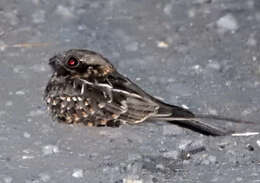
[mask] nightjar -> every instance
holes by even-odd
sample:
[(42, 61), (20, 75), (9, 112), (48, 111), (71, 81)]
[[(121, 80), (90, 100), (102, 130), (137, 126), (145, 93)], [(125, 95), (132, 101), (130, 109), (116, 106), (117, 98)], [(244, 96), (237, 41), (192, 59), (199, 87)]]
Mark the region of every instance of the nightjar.
[[(80, 49), (72, 49), (56, 55), (49, 60), (49, 65), (53, 68), (53, 73), (46, 87), (45, 92), (44, 99), (51, 113), (53, 118), (61, 122), (68, 123), (83, 123), (89, 126), (107, 126), (116, 127), (123, 123), (136, 124), (149, 120), (160, 120), (169, 121), (175, 124), (196, 130), (208, 135), (227, 135), (226, 130), (213, 126), (200, 120), (203, 116), (196, 116), (191, 112), (183, 108), (165, 103), (149, 95), (126, 77), (119, 73), (109, 61), (101, 55), (92, 51)], [(223, 119), (215, 117), (216, 120)], [(224, 118), (224, 120), (232, 120)]]

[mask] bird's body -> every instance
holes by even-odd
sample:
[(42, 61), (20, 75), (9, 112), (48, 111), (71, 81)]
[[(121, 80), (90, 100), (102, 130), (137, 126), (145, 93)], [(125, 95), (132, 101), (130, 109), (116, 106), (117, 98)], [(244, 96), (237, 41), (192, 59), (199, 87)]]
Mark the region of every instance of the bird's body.
[(65, 52), (50, 59), (50, 64), (54, 71), (52, 76), (47, 85), (44, 98), (54, 118), (61, 122), (70, 123), (83, 123), (89, 126), (118, 126), (125, 123), (134, 124), (140, 123), (148, 119), (153, 119), (173, 121), (177, 124), (191, 128), (213, 135), (224, 135), (226, 132), (218, 128), (197, 120), (193, 113), (180, 107), (167, 104), (149, 95), (127, 78), (116, 71), (112, 64), (100, 54), (86, 50), (73, 49)]

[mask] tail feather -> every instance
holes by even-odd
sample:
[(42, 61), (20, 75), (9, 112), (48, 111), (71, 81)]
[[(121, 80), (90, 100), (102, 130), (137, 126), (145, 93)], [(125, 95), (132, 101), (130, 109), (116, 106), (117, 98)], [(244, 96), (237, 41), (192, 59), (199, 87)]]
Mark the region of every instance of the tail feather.
[(167, 122), (173, 123), (179, 126), (191, 129), (191, 130), (199, 132), (207, 135), (218, 136), (228, 135), (232, 134), (233, 131), (228, 131), (222, 128), (214, 126), (208, 123), (202, 121), (202, 119), (204, 119), (227, 121), (235, 123), (253, 124), (257, 124), (258, 123), (238, 119), (214, 115), (208, 115), (200, 114), (196, 115), (194, 114), (190, 111), (186, 109), (176, 106), (165, 104), (163, 103), (156, 116), (152, 117), (155, 119), (169, 121)]
[(185, 119), (187, 120), (182, 120), (178, 121), (174, 120), (175, 121), (168, 121), (178, 125), (179, 126), (187, 128), (201, 133), (206, 135), (217, 136), (224, 136), (232, 133), (232, 132), (224, 130), (224, 129), (214, 126), (198, 120), (189, 120)]
[(155, 119), (167, 121), (171, 123), (175, 124), (179, 126), (193, 130), (206, 135), (217, 136), (222, 136), (227, 135), (232, 133), (231, 131), (227, 131), (223, 129), (206, 123), (196, 118), (187, 118), (165, 117), (161, 117), (157, 118), (153, 118)]

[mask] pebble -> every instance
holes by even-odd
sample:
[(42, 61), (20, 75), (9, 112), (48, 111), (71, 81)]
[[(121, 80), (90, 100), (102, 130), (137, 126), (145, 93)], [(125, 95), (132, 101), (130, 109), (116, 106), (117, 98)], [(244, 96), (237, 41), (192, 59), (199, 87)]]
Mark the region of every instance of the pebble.
[(218, 71), (222, 68), (221, 67), (219, 63), (215, 61), (209, 60), (209, 62), (207, 66), (208, 68), (213, 69), (217, 71)]
[(56, 13), (60, 15), (65, 18), (73, 18), (74, 16), (73, 12), (71, 12), (70, 8), (66, 7), (62, 5), (58, 5), (56, 11)]
[(170, 14), (171, 16), (172, 8), (172, 3), (167, 3), (169, 4), (166, 4), (163, 10), (164, 13), (169, 16)]
[(125, 178), (124, 180), (123, 178), (123, 183), (143, 183), (143, 181), (141, 180), (133, 179), (129, 178)]
[(72, 175), (74, 178), (83, 178), (83, 170), (81, 169), (74, 169)]
[(186, 147), (192, 144), (192, 140), (188, 140), (184, 139), (183, 141), (182, 139), (179, 145), (179, 149), (184, 150), (186, 149)]
[(260, 147), (260, 140), (257, 140), (256, 142), (259, 147)]
[(32, 135), (27, 132), (24, 132), (23, 136), (26, 138), (30, 138), (31, 136)]
[(20, 96), (25, 95), (25, 92), (21, 90), (18, 91), (17, 90), (15, 94)]
[(39, 177), (42, 182), (49, 182), (51, 178), (50, 175), (49, 175), (45, 173), (41, 173), (40, 172)]
[(29, 156), (26, 155), (22, 156), (23, 161), (24, 160), (29, 159), (34, 159), (34, 156)]
[(239, 27), (236, 19), (232, 14), (226, 14), (226, 15), (222, 17), (217, 21), (217, 25), (220, 31), (221, 32), (232, 31), (232, 32), (236, 31)]
[(42, 146), (42, 151), (44, 155), (49, 155), (54, 154), (59, 152), (59, 150), (58, 146), (54, 145), (47, 145), (43, 147)]
[(158, 43), (157, 41), (157, 47), (162, 48), (168, 48), (169, 46), (169, 44), (168, 43), (163, 41), (159, 41)]

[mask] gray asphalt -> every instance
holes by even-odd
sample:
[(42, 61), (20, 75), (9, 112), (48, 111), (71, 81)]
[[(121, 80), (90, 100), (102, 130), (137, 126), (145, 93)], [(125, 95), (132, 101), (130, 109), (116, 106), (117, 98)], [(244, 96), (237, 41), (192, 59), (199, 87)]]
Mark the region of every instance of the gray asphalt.
[[(73, 182), (104, 183), (142, 183), (203, 182), (231, 183), (240, 182), (255, 183), (260, 182), (260, 135), (255, 135), (244, 137), (210, 137), (163, 122), (149, 122), (136, 126), (125, 125), (119, 128), (93, 128), (80, 125), (71, 126), (57, 123), (50, 118), (42, 101), (43, 92), (51, 72), (47, 60), (56, 53), (71, 48), (87, 48), (101, 53), (110, 60), (120, 72), (125, 74), (149, 93), (175, 105), (187, 107), (196, 113), (215, 114), (255, 121), (260, 123), (260, 15), (260, 0), (161, 0), (129, 0), (54, 0), (50, 1), (34, 0), (0, 0), (0, 53), (1, 57), (0, 76), (0, 183), (69, 183)], [(241, 132), (260, 132), (260, 127), (256, 125), (242, 125), (219, 122), (218, 125)]]

